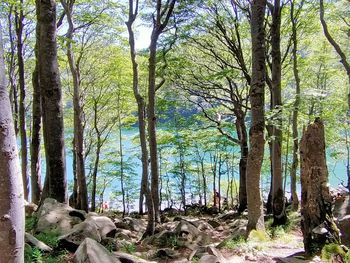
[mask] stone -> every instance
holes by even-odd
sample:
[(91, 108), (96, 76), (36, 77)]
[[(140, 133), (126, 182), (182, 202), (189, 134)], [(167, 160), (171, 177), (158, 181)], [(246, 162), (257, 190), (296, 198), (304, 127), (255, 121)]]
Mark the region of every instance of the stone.
[(25, 242), (37, 248), (42, 251), (49, 252), (53, 251), (52, 250), (52, 248), (36, 238), (32, 235), (28, 233), (25, 233)]
[(350, 215), (348, 215), (336, 220), (337, 227), (339, 228), (341, 235), (341, 240), (342, 244), (346, 245), (346, 246), (350, 247), (350, 230), (349, 232), (350, 226)]
[(25, 213), (26, 217), (28, 217), (33, 216), (34, 212), (36, 212), (38, 208), (38, 205), (37, 205), (33, 203), (28, 203), (25, 199)]
[(114, 252), (113, 255), (117, 258), (123, 263), (125, 262), (132, 263), (155, 263), (157, 262), (153, 262), (145, 260), (135, 255), (131, 255), (123, 252)]
[(72, 230), (66, 234), (58, 238), (59, 240), (59, 246), (68, 250), (69, 251), (74, 252), (79, 246), (79, 245), (83, 243), (86, 238), (89, 238), (94, 240), (98, 242), (101, 242), (101, 238), (100, 233), (96, 225), (93, 221), (89, 220), (91, 221), (86, 221), (74, 226)]
[(74, 225), (78, 224), (85, 220), (87, 214), (83, 211), (74, 209), (71, 207), (69, 205), (57, 202), (55, 199), (50, 198), (46, 198), (43, 203), (38, 209), (36, 214), (38, 219), (37, 224), (35, 231), (38, 232), (42, 232), (57, 231), (61, 235), (68, 233), (72, 229)]
[(221, 263), (221, 262), (216, 256), (210, 255), (204, 255), (200, 258), (199, 263)]
[(208, 224), (212, 226), (214, 228), (216, 228), (222, 225), (220, 223), (219, 221), (214, 219), (210, 219), (209, 221), (208, 219)]
[(92, 215), (91, 217), (88, 213), (88, 216), (86, 222), (94, 221), (92, 222), (96, 225), (97, 229), (99, 232), (101, 239), (103, 239), (107, 237), (114, 237), (116, 233), (116, 229), (117, 230), (115, 225), (111, 219), (105, 216), (98, 216)]
[(73, 262), (76, 263), (121, 263), (121, 261), (95, 240), (88, 238), (86, 238), (80, 245), (76, 251), (74, 255)]

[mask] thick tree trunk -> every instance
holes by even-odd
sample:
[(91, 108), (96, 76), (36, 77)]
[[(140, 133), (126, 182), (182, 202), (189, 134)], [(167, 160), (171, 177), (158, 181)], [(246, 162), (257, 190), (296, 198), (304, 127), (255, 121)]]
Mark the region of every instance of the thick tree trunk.
[(265, 0), (253, 0), (251, 4), (252, 13), (251, 18), (252, 55), (252, 77), (250, 94), (252, 123), (251, 124), (249, 140), (250, 140), (250, 147), (247, 160), (247, 173), (246, 177), (247, 183), (247, 189), (249, 186), (249, 191), (247, 191), (248, 213), (248, 219), (247, 234), (249, 234), (252, 229), (264, 229), (264, 225), (263, 208), (260, 187), (260, 175), (264, 152), (264, 146), (265, 142), (264, 135), (264, 130), (265, 126), (264, 119), (264, 97), (266, 69), (265, 60), (265, 36), (264, 21), (266, 2)]
[(291, 169), (290, 173), (291, 181), (291, 191), (292, 209), (297, 212), (299, 205), (299, 203), (296, 186), (297, 184), (297, 178), (298, 156), (299, 139), (298, 130), (298, 117), (300, 101), (300, 80), (298, 67), (297, 52), (298, 48), (297, 35), (297, 17), (295, 17), (294, 9), (295, 7), (295, 0), (291, 0), (291, 14), (292, 28), (292, 37), (293, 45), (292, 49), (293, 61), (293, 71), (295, 82), (295, 101), (293, 106), (292, 123), (293, 150), (293, 156)]
[(26, 94), (25, 83), (24, 61), (23, 54), (23, 31), (24, 27), (23, 0), (21, 0), (19, 6), (16, 11), (16, 24), (17, 46), (17, 62), (18, 66), (19, 88), (20, 92), (19, 105), (19, 126), (21, 146), (21, 162), (22, 176), (24, 191), (24, 196), (25, 200), (29, 200), (29, 187), (28, 162), (27, 137), (26, 128), (26, 123), (25, 112), (26, 114), (25, 101)]
[(24, 209), (23, 188), (22, 179), (20, 175), (19, 161), (17, 147), (16, 136), (13, 121), (11, 106), (8, 94), (6, 90), (6, 85), (4, 57), (2, 34), (2, 28), (0, 24), (0, 185), (1, 189), (0, 194), (0, 234), (1, 240), (0, 244), (1, 258), (1, 262), (16, 263), (24, 263)]
[(332, 243), (340, 244), (339, 232), (333, 220), (332, 211), (332, 198), (329, 192), (328, 181), (328, 172), (326, 162), (325, 146), (324, 127), (321, 120), (316, 119), (315, 122), (309, 125), (303, 134), (300, 147), (301, 163), (301, 184), (302, 190), (301, 209), (302, 219), (301, 226), (303, 234), (304, 244), (305, 251), (307, 255), (313, 255), (320, 252), (325, 244)]
[(57, 59), (56, 26), (56, 2), (47, 0), (38, 1), (40, 8), (38, 20), (40, 27), (39, 64), (39, 79), (41, 88), (43, 117), (43, 123), (46, 163), (46, 177), (47, 183), (44, 188), (43, 197), (50, 197), (55, 199), (60, 202), (67, 203), (67, 183), (65, 161), (64, 134), (61, 85)]
[(88, 200), (86, 180), (85, 171), (84, 148), (84, 127), (83, 129), (84, 114), (82, 104), (82, 97), (80, 83), (80, 77), (79, 62), (76, 62), (75, 59), (72, 46), (73, 40), (74, 27), (73, 18), (73, 10), (74, 2), (71, 4), (66, 3), (64, 0), (60, 0), (64, 8), (68, 23), (68, 30), (66, 35), (67, 39), (67, 56), (73, 81), (74, 92), (73, 93), (74, 121), (74, 151), (76, 160), (75, 165), (76, 172), (77, 184), (76, 208), (88, 211)]
[(281, 225), (286, 223), (287, 219), (286, 211), (285, 211), (283, 183), (282, 162), (282, 108), (281, 85), (281, 62), (280, 37), (281, 13), (280, 0), (274, 0), (274, 5), (272, 14), (271, 37), (272, 74), (272, 107), (276, 112), (276, 117), (275, 122), (272, 128), (273, 141), (272, 142), (272, 169), (273, 173), (272, 184), (272, 208), (274, 221), (273, 225)]

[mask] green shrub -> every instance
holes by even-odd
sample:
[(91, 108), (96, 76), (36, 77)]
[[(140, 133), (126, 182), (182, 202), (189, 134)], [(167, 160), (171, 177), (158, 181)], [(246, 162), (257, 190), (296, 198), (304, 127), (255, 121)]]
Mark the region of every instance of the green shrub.
[(332, 243), (324, 246), (321, 253), (322, 260), (328, 262), (333, 262), (334, 257), (339, 257), (346, 262), (350, 262), (349, 260), (350, 258), (350, 252), (347, 252), (347, 254), (344, 250), (339, 244)]
[(36, 235), (36, 238), (43, 242), (49, 246), (53, 248), (57, 247), (58, 243), (58, 240), (59, 234), (57, 230), (53, 230), (53, 231), (42, 232)]

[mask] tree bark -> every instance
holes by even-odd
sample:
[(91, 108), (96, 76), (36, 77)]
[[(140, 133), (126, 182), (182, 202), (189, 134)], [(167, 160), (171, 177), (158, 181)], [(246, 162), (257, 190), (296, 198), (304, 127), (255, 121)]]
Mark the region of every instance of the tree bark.
[(14, 33), (12, 28), (13, 20), (12, 16), (14, 12), (14, 4), (12, 4), (9, 9), (7, 19), (8, 17), (8, 32), (10, 44), (10, 49), (11, 51), (10, 56), (10, 60), (9, 64), (8, 71), (10, 86), (10, 90), (9, 94), (14, 122), (14, 124), (16, 135), (16, 137), (19, 132), (18, 123), (19, 110), (18, 107), (18, 93), (15, 73), (16, 63), (15, 59), (16, 53), (16, 49)]
[(16, 263), (24, 263), (24, 209), (23, 188), (22, 179), (20, 175), (19, 161), (17, 147), (16, 136), (13, 121), (11, 106), (8, 94), (6, 89), (7, 83), (5, 76), (5, 70), (4, 55), (2, 35), (2, 28), (0, 24), (0, 185), (1, 189), (0, 196), (0, 234), (1, 240), (0, 244), (1, 258), (1, 262)]
[(62, 104), (62, 94), (60, 78), (57, 59), (56, 26), (56, 2), (47, 0), (38, 1), (40, 9), (38, 20), (40, 27), (39, 64), (39, 79), (42, 90), (43, 130), (45, 147), (46, 165), (46, 177), (47, 183), (44, 188), (43, 197), (50, 197), (55, 199), (60, 202), (67, 203), (67, 184), (65, 158), (64, 137), (63, 115)]
[[(146, 203), (147, 207), (151, 206), (151, 201), (148, 178), (149, 180), (148, 155), (147, 143), (146, 122), (145, 118), (146, 114), (146, 110), (145, 99), (141, 94), (139, 88), (139, 79), (138, 64), (136, 60), (135, 38), (132, 26), (138, 14), (138, 0), (136, 0), (134, 8), (134, 0), (129, 0), (129, 18), (126, 23), (128, 31), (129, 37), (130, 54), (132, 63), (133, 75), (133, 90), (134, 96), (136, 100), (138, 109), (138, 122), (141, 151), (142, 172), (140, 193), (139, 202), (139, 213), (142, 214), (144, 213), (143, 208), (144, 200), (144, 196), (146, 199)], [(148, 208), (148, 211), (153, 210)]]
[[(38, 52), (40, 41), (40, 27), (38, 22), (36, 28), (36, 33), (35, 56), (35, 68), (32, 77), (33, 88), (32, 117), (32, 133), (30, 149), (31, 153), (31, 191), (32, 203), (39, 204), (41, 197), (42, 192), (41, 177), (41, 162), (40, 153), (41, 139), (40, 135), (41, 127), (41, 118), (42, 114), (41, 101), (41, 95), (39, 79), (39, 60), (38, 62), (39, 56)], [(38, 16), (39, 9), (37, 5), (36, 11)]]
[(301, 163), (301, 185), (302, 189), (301, 202), (301, 213), (302, 217), (301, 226), (303, 234), (304, 247), (306, 254), (310, 256), (321, 252), (324, 245), (330, 243), (335, 243), (340, 244), (339, 232), (333, 220), (332, 209), (332, 198), (329, 192), (328, 181), (328, 172), (326, 163), (324, 125), (320, 119), (316, 119), (315, 122), (309, 125), (303, 134), (300, 147)]
[(240, 151), (239, 174), (239, 203), (238, 212), (241, 213), (247, 208), (247, 188), (246, 183), (247, 185), (246, 178), (247, 163), (248, 149), (248, 137), (247, 130), (245, 122), (245, 113), (242, 117), (243, 111), (242, 114), (236, 114), (236, 127), (238, 138), (240, 141)]
[(68, 23), (68, 28), (66, 36), (67, 37), (67, 41), (66, 45), (67, 49), (67, 56), (71, 73), (72, 74), (74, 91), (73, 92), (74, 121), (74, 151), (76, 160), (75, 165), (76, 173), (77, 181), (76, 179), (77, 185), (76, 208), (83, 210), (88, 211), (88, 200), (86, 180), (85, 171), (84, 148), (84, 130), (83, 125), (84, 117), (84, 113), (82, 105), (82, 94), (80, 84), (80, 79), (79, 58), (76, 62), (74, 55), (72, 46), (73, 40), (74, 27), (73, 16), (73, 12), (74, 0), (68, 3), (64, 0), (60, 0), (64, 8)]
[(274, 4), (272, 14), (271, 37), (272, 74), (272, 92), (271, 90), (272, 98), (271, 105), (273, 110), (276, 111), (274, 123), (272, 127), (272, 134), (273, 138), (272, 145), (272, 169), (273, 173), (272, 182), (272, 208), (274, 221), (273, 225), (281, 225), (286, 223), (287, 219), (286, 211), (285, 210), (283, 184), (282, 161), (282, 107), (281, 84), (281, 56), (280, 41), (281, 11), (280, 0), (274, 0)]
[(18, 66), (19, 88), (20, 92), (19, 103), (19, 126), (21, 146), (21, 162), (22, 176), (24, 191), (24, 196), (25, 200), (29, 201), (29, 186), (28, 163), (27, 136), (26, 129), (26, 121), (25, 114), (26, 110), (25, 105), (26, 90), (25, 85), (25, 73), (24, 69), (23, 46), (23, 33), (24, 25), (23, 0), (20, 0), (20, 5), (16, 9), (15, 19), (16, 23), (17, 47), (17, 62)]
[(260, 187), (260, 175), (264, 152), (264, 146), (265, 142), (264, 135), (264, 130), (265, 126), (264, 119), (264, 97), (266, 69), (265, 58), (265, 37), (264, 20), (266, 4), (266, 0), (252, 0), (251, 7), (252, 12), (251, 17), (252, 56), (252, 77), (250, 94), (251, 110), (251, 116), (252, 116), (250, 132), (249, 133), (250, 147), (247, 160), (247, 174), (246, 178), (247, 182), (247, 189), (249, 186), (250, 191), (247, 191), (248, 213), (247, 235), (252, 229), (263, 230), (264, 228), (263, 208)]
[(297, 20), (298, 16), (295, 13), (295, 0), (291, 0), (291, 11), (290, 16), (291, 14), (292, 28), (292, 45), (293, 67), (293, 71), (295, 82), (295, 99), (293, 107), (292, 120), (292, 126), (293, 148), (293, 157), (291, 169), (290, 173), (291, 181), (291, 191), (292, 209), (297, 212), (299, 205), (299, 203), (296, 186), (297, 184), (297, 175), (296, 175), (298, 164), (298, 149), (299, 145), (298, 122), (298, 117), (300, 102), (300, 79), (299, 74), (297, 53), (298, 49), (297, 32)]
[(151, 42), (149, 48), (148, 77), (148, 102), (147, 106), (148, 136), (150, 160), (151, 183), (150, 192), (153, 205), (153, 211), (152, 216), (149, 215), (147, 228), (144, 237), (148, 235), (153, 235), (155, 230), (155, 224), (160, 222), (159, 197), (159, 180), (158, 157), (156, 130), (157, 119), (155, 110), (156, 108), (156, 94), (157, 84), (156, 86), (157, 46), (159, 37), (167, 25), (174, 9), (176, 0), (170, 0), (162, 7), (162, 1), (157, 1), (155, 18), (153, 20), (153, 28), (151, 36)]

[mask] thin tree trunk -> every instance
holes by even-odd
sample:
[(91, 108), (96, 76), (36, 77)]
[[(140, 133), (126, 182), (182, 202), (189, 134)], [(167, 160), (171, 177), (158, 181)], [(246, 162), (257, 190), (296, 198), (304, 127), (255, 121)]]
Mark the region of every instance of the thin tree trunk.
[(280, 37), (281, 15), (281, 11), (280, 0), (274, 0), (274, 5), (272, 15), (271, 38), (272, 74), (272, 107), (276, 112), (276, 118), (275, 123), (272, 127), (272, 133), (273, 137), (272, 146), (272, 164), (273, 168), (272, 195), (272, 204), (274, 221), (273, 225), (281, 225), (286, 223), (287, 219), (284, 202), (283, 180), (282, 165), (282, 107), (281, 84), (281, 60)]
[[(322, 121), (316, 118), (315, 122), (309, 125), (303, 134), (300, 147), (301, 163), (301, 184), (302, 188), (301, 209), (302, 220), (301, 225), (304, 241), (304, 247), (306, 254), (310, 256), (320, 253), (324, 245), (332, 243), (341, 244), (340, 239), (339, 232), (333, 220), (332, 209), (332, 197), (330, 194), (328, 185), (328, 172), (326, 162), (324, 128)], [(322, 230), (326, 230), (325, 234)]]
[(300, 79), (299, 74), (297, 53), (298, 49), (297, 32), (297, 21), (298, 15), (297, 17), (294, 11), (295, 5), (295, 0), (291, 0), (291, 10), (292, 32), (292, 41), (293, 48), (292, 46), (293, 64), (293, 71), (295, 82), (296, 91), (295, 92), (295, 99), (293, 107), (292, 124), (293, 149), (293, 156), (290, 174), (291, 180), (291, 191), (292, 209), (297, 212), (299, 205), (299, 203), (296, 186), (297, 184), (297, 177), (296, 172), (297, 174), (298, 160), (298, 151), (299, 143), (298, 136), (299, 138), (298, 131), (298, 117), (300, 101)]
[(247, 160), (247, 174), (246, 178), (247, 182), (247, 189), (249, 186), (250, 191), (247, 191), (248, 213), (248, 217), (247, 234), (249, 234), (252, 229), (264, 229), (264, 225), (263, 208), (260, 187), (260, 175), (264, 152), (264, 146), (265, 142), (264, 135), (264, 130), (265, 126), (264, 119), (264, 104), (266, 67), (265, 60), (265, 36), (264, 21), (266, 4), (266, 0), (253, 0), (251, 4), (252, 13), (251, 18), (252, 55), (252, 77), (250, 94), (252, 123), (251, 124), (249, 140), (250, 140), (250, 147)]
[[(31, 155), (31, 191), (32, 203), (39, 204), (41, 197), (42, 192), (41, 177), (41, 159), (40, 155), (41, 143), (41, 133), (40, 135), (41, 127), (41, 118), (42, 114), (41, 101), (41, 91), (39, 79), (39, 60), (38, 62), (39, 56), (38, 52), (40, 43), (40, 27), (38, 23), (36, 25), (36, 33), (35, 56), (35, 68), (32, 77), (33, 88), (32, 109), (32, 134), (30, 147)], [(39, 12), (39, 9), (37, 5), (36, 12)]]
[(120, 171), (121, 187), (122, 197), (123, 213), (123, 217), (125, 216), (126, 212), (125, 192), (124, 181), (124, 167), (123, 152), (122, 137), (122, 133), (121, 114), (121, 104), (120, 93), (119, 91), (117, 101), (118, 99), (118, 120), (119, 140), (119, 144), (120, 164)]
[(77, 62), (75, 59), (72, 46), (74, 29), (73, 14), (74, 1), (68, 3), (63, 0), (61, 0), (62, 5), (64, 8), (68, 23), (68, 28), (66, 36), (67, 38), (66, 44), (67, 50), (67, 56), (73, 80), (73, 85), (74, 89), (73, 96), (74, 118), (74, 151), (76, 160), (75, 165), (76, 171), (77, 185), (76, 208), (88, 211), (88, 200), (86, 180), (85, 171), (84, 148), (84, 130), (83, 126), (84, 114), (82, 106), (82, 97), (80, 84), (80, 80), (79, 59)]
[(1, 258), (1, 262), (16, 263), (24, 263), (24, 232), (25, 232), (23, 188), (20, 172), (18, 155), (16, 137), (13, 121), (11, 106), (8, 94), (6, 89), (7, 83), (5, 75), (5, 67), (2, 34), (2, 28), (0, 23), (0, 132), (0, 175), (0, 185), (1, 189), (0, 196), (0, 220), (1, 240), (0, 244)]
[(237, 134), (240, 141), (240, 152), (239, 173), (239, 202), (238, 213), (242, 213), (247, 207), (247, 195), (246, 174), (247, 167), (248, 145), (248, 140), (247, 129), (245, 124), (244, 117), (238, 117), (242, 115), (237, 115), (236, 124)]
[(96, 211), (96, 196), (97, 180), (97, 176), (99, 163), (100, 157), (100, 153), (102, 145), (101, 136), (100, 132), (97, 125), (97, 102), (95, 102), (94, 105), (94, 128), (96, 132), (97, 136), (97, 140), (96, 151), (95, 161), (92, 176), (92, 184), (91, 203), (91, 211)]
[(12, 16), (14, 12), (13, 10), (15, 5), (11, 4), (8, 13), (8, 32), (10, 44), (10, 59), (8, 71), (10, 86), (10, 90), (9, 94), (11, 106), (14, 122), (15, 131), (17, 136), (19, 132), (18, 123), (19, 110), (18, 107), (18, 94), (16, 80), (15, 67), (16, 69), (16, 60), (15, 62), (16, 51), (15, 38), (13, 34), (12, 23), (13, 25), (13, 20)]
[[(133, 30), (133, 24), (138, 14), (138, 0), (136, 0), (134, 8), (134, 0), (129, 0), (129, 18), (126, 23), (128, 31), (129, 37), (130, 54), (132, 63), (133, 75), (133, 90), (134, 96), (136, 100), (138, 108), (138, 122), (141, 151), (142, 172), (140, 193), (139, 202), (139, 213), (142, 214), (144, 213), (143, 208), (144, 201), (144, 197), (146, 197), (146, 203), (147, 207), (151, 205), (151, 199), (149, 187), (148, 176), (149, 172), (148, 165), (148, 152), (147, 145), (146, 122), (145, 118), (146, 112), (145, 98), (141, 94), (139, 90), (139, 79), (138, 64), (136, 60), (135, 38)], [(153, 209), (148, 209), (149, 211)]]
[(65, 158), (64, 135), (62, 99), (62, 94), (60, 78), (57, 59), (56, 26), (56, 1), (42, 0), (39, 2), (40, 10), (38, 19), (40, 26), (39, 65), (39, 78), (42, 94), (43, 125), (45, 146), (46, 166), (46, 178), (47, 182), (46, 187), (43, 192), (43, 196), (53, 198), (60, 202), (67, 203), (67, 184)]
[(16, 13), (15, 17), (16, 23), (17, 47), (17, 56), (18, 72), (20, 93), (19, 106), (19, 126), (21, 146), (21, 162), (22, 176), (24, 191), (24, 196), (25, 200), (29, 201), (29, 187), (28, 162), (27, 137), (26, 128), (26, 120), (25, 115), (26, 111), (25, 106), (25, 99), (26, 95), (25, 80), (24, 61), (23, 54), (23, 33), (24, 25), (23, 0), (20, 0), (20, 5), (16, 9)]

